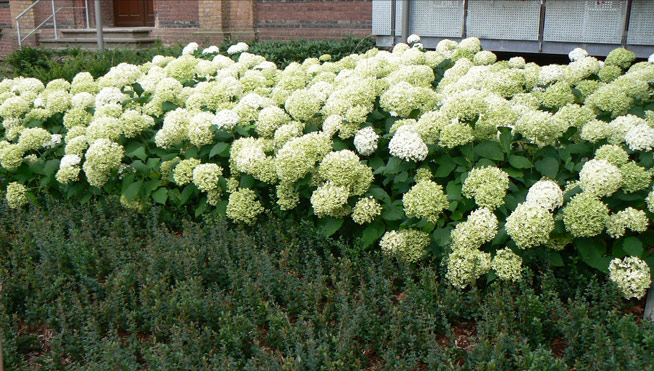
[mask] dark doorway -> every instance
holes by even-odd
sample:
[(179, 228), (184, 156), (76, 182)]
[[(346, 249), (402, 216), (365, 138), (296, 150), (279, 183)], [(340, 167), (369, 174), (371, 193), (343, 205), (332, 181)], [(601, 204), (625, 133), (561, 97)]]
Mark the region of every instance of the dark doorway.
[(114, 22), (116, 27), (141, 27), (145, 26), (150, 27), (154, 26), (154, 7), (153, 0), (114, 0)]

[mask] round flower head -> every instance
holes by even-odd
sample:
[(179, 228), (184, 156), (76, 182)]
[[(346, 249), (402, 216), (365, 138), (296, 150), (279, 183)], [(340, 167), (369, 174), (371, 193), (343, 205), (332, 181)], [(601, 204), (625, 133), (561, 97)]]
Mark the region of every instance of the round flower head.
[(65, 155), (61, 160), (59, 169), (54, 178), (60, 183), (64, 184), (68, 184), (72, 182), (77, 181), (79, 176), (81, 159), (78, 155), (73, 154), (71, 155)]
[(154, 119), (150, 116), (142, 114), (135, 110), (126, 110), (120, 117), (120, 124), (122, 131), (126, 138), (133, 138), (140, 134), (143, 131), (155, 125)]
[(214, 54), (219, 53), (219, 49), (217, 46), (213, 45), (204, 49), (203, 49), (202, 53), (203, 55), (210, 54)]
[(407, 39), (407, 43), (410, 44), (417, 43), (421, 41), (421, 37), (416, 34), (411, 34)]
[(359, 157), (353, 152), (349, 150), (340, 150), (342, 151), (332, 152), (326, 155), (321, 162), (318, 168), (318, 174), (321, 179), (346, 188), (351, 195), (361, 195), (368, 190), (373, 180), (372, 168), (360, 163)]
[(313, 193), (310, 199), (315, 215), (321, 218), (327, 216), (341, 218), (348, 214), (348, 210), (344, 207), (347, 205), (347, 200), (350, 195), (346, 187), (337, 185), (330, 182), (328, 182), (317, 188)]
[(6, 119), (9, 118), (17, 118), (28, 112), (30, 109), (30, 104), (26, 100), (21, 97), (16, 96), (6, 99), (0, 106), (0, 116)]
[(375, 152), (377, 148), (377, 144), (379, 136), (375, 131), (373, 127), (369, 126), (359, 130), (356, 134), (354, 138), (354, 144), (357, 152), (363, 156), (370, 156)]
[(528, 110), (516, 121), (514, 131), (520, 134), (529, 142), (541, 147), (555, 144), (557, 140), (563, 133), (565, 128), (564, 123), (556, 118), (550, 112), (535, 110)]
[(605, 225), (609, 217), (609, 210), (607, 205), (597, 198), (593, 193), (583, 192), (574, 196), (566, 205), (563, 210), (563, 220), (566, 230), (575, 237), (590, 237), (598, 235), (604, 231)]
[(647, 230), (649, 221), (645, 211), (639, 210), (629, 207), (621, 211), (615, 213), (610, 216), (606, 223), (607, 233), (613, 238), (618, 238), (622, 237), (627, 229), (636, 232), (643, 232)]
[(646, 295), (651, 283), (650, 269), (647, 263), (637, 257), (628, 256), (623, 259), (616, 258), (611, 261), (609, 265), (609, 279), (615, 283), (620, 291), (627, 300), (633, 298), (640, 299)]
[(474, 131), (470, 126), (455, 119), (451, 123), (446, 125), (441, 129), (439, 139), (439, 144), (446, 148), (452, 148), (470, 143), (474, 140)]
[(51, 138), (51, 134), (47, 130), (40, 128), (27, 128), (21, 131), (18, 144), (24, 151), (34, 150), (38, 149), (42, 147), (49, 142)]
[(522, 57), (511, 57), (508, 62), (510, 67), (513, 68), (522, 68), (526, 63), (525, 59)]
[(315, 165), (319, 161), (332, 150), (332, 143), (330, 137), (323, 133), (313, 132), (290, 140), (278, 151), (275, 160), (275, 166), (278, 177), (283, 181), (294, 182), (304, 177)]
[(540, 246), (546, 243), (549, 239), (550, 233), (554, 230), (555, 224), (553, 216), (547, 209), (542, 207), (536, 203), (525, 202), (521, 204), (507, 217), (505, 227), (507, 233), (516, 243), (519, 248), (523, 249)]
[(491, 267), (500, 279), (506, 281), (517, 281), (521, 278), (522, 266), (522, 258), (508, 248), (499, 250), (491, 262)]
[(605, 160), (612, 164), (616, 166), (620, 166), (626, 164), (629, 160), (629, 155), (622, 147), (617, 145), (605, 144), (598, 148), (595, 154), (595, 159), (600, 160)]
[(202, 162), (198, 159), (191, 158), (180, 161), (175, 167), (173, 173), (174, 180), (177, 185), (181, 186), (185, 185), (189, 183), (193, 180), (193, 170)]
[(223, 129), (231, 130), (237, 125), (240, 120), (240, 118), (238, 114), (232, 110), (220, 110), (216, 115), (212, 123), (217, 126), (218, 129)]
[(443, 210), (449, 207), (449, 203), (441, 185), (430, 180), (426, 180), (417, 183), (407, 192), (403, 196), (402, 200), (405, 213), (407, 217), (426, 218), (430, 223), (436, 224)]
[(490, 271), (491, 267), (491, 254), (475, 249), (463, 249), (454, 251), (447, 257), (447, 272), (446, 277), (455, 288), (462, 289), (470, 285), (474, 284), (477, 279)]
[(391, 155), (402, 159), (406, 161), (421, 161), (425, 159), (428, 153), (428, 148), (427, 146), (418, 133), (417, 128), (413, 125), (404, 125), (397, 130), (389, 143), (389, 150)]
[(470, 249), (478, 249), (484, 244), (491, 241), (497, 235), (498, 229), (498, 219), (488, 208), (481, 208), (474, 211), (470, 214), (465, 222), (457, 224), (451, 235), (452, 243), (451, 250)]
[(299, 121), (306, 121), (312, 118), (315, 114), (319, 112), (323, 102), (320, 98), (319, 94), (313, 91), (304, 89), (294, 91), (285, 103), (285, 110), (294, 118)]
[(382, 210), (382, 206), (371, 196), (369, 197), (361, 198), (355, 205), (353, 209), (352, 216), (353, 221), (359, 224), (363, 224), (372, 222), (375, 218), (381, 214)]
[[(628, 137), (633, 140), (634, 148), (644, 145), (647, 146), (647, 142), (651, 137), (651, 133), (647, 132), (645, 128), (649, 128), (645, 120), (637, 116), (629, 114), (630, 115), (620, 116), (610, 122), (610, 129), (607, 136), (609, 143), (614, 144), (621, 144), (625, 142), (629, 132), (635, 129), (634, 133)], [(635, 135), (641, 135), (641, 134), (647, 137), (643, 139), (638, 139), (632, 137)], [(637, 129), (635, 128), (641, 127), (641, 129)]]
[(260, 136), (265, 137), (272, 137), (278, 128), (290, 122), (291, 120), (290, 116), (282, 109), (276, 106), (269, 106), (260, 111), (259, 114), (255, 129)]
[(633, 98), (629, 97), (624, 90), (612, 84), (607, 84), (600, 87), (587, 97), (584, 103), (597, 113), (606, 112), (611, 113), (611, 117), (617, 117), (626, 114), (633, 105)]
[(610, 52), (605, 61), (605, 65), (612, 65), (617, 66), (623, 69), (627, 69), (633, 62), (636, 58), (636, 55), (632, 52), (626, 49), (622, 48), (617, 48)]
[(256, 193), (250, 189), (238, 189), (238, 190), (230, 194), (226, 211), (226, 216), (236, 222), (251, 225), (253, 225), (256, 221), (257, 216), (262, 213), (264, 209), (261, 203), (257, 199)]
[(289, 182), (281, 182), (276, 186), (277, 204), (280, 206), (281, 210), (291, 210), (295, 208), (299, 202), (299, 193), (295, 189), (294, 184)]
[(626, 133), (624, 138), (630, 150), (635, 151), (651, 151), (654, 146), (654, 129), (645, 123), (642, 123), (632, 128)]
[(183, 48), (182, 52), (182, 56), (183, 55), (193, 54), (199, 47), (199, 45), (195, 42), (191, 42)]
[(15, 182), (11, 182), (7, 187), (6, 195), (6, 199), (8, 204), (10, 208), (16, 209), (22, 207), (28, 203), (27, 194), (27, 190), (25, 186), (19, 183)]
[(509, 185), (509, 177), (507, 173), (496, 167), (484, 167), (471, 170), (462, 187), (462, 194), (468, 198), (474, 198), (477, 205), (481, 207), (485, 207), (492, 210), (504, 204), (504, 198)]
[(580, 60), (588, 56), (588, 52), (584, 49), (580, 48), (576, 48), (573, 50), (568, 54), (569, 58), (572, 62)]
[(574, 95), (569, 84), (563, 81), (559, 81), (551, 85), (547, 88), (542, 96), (542, 101), (544, 106), (554, 109), (557, 109), (564, 106), (568, 104), (574, 103), (575, 99)]
[(102, 138), (94, 141), (87, 150), (85, 156), (86, 160), (83, 166), (88, 182), (92, 186), (100, 188), (107, 182), (112, 171), (118, 169), (121, 163), (124, 152), (124, 148), (118, 144), (106, 139)]
[(72, 155), (83, 156), (85, 152), (89, 145), (87, 139), (85, 135), (82, 135), (71, 138), (66, 137), (65, 155)]
[(206, 192), (214, 190), (218, 187), (218, 183), (222, 174), (223, 169), (216, 164), (210, 163), (208, 164), (202, 164), (198, 165), (193, 169), (192, 176), (192, 180), (199, 190)]
[(605, 65), (599, 70), (598, 76), (602, 82), (608, 83), (613, 81), (623, 74), (623, 70), (619, 67), (614, 65)]
[(408, 263), (414, 263), (419, 261), (425, 254), (426, 249), (429, 245), (430, 241), (429, 235), (421, 230), (413, 229), (406, 229), (398, 231), (389, 231), (384, 234), (380, 241), (380, 245), (383, 253), (390, 256), (393, 256)]
[(529, 203), (534, 203), (550, 211), (551, 211), (563, 205), (563, 192), (557, 183), (551, 180), (540, 180), (530, 187), (525, 200)]
[(611, 130), (610, 124), (604, 121), (598, 120), (593, 120), (583, 125), (581, 130), (580, 137), (584, 140), (589, 142), (594, 143), (606, 138), (610, 134)]
[(622, 174), (619, 168), (605, 160), (600, 160), (594, 159), (585, 163), (579, 174), (582, 189), (586, 192), (591, 193), (599, 197), (609, 196), (617, 191), (622, 185)]
[(627, 194), (636, 192), (648, 188), (651, 182), (652, 176), (645, 168), (640, 166), (633, 161), (631, 161), (621, 166), (620, 170), (622, 174), (622, 190)]
[(227, 53), (230, 55), (246, 52), (249, 48), (249, 47), (246, 43), (240, 42), (234, 45), (233, 45), (228, 48)]
[(474, 57), (473, 62), (477, 65), (490, 65), (496, 62), (497, 60), (497, 56), (493, 53), (491, 51), (483, 50), (485, 51), (480, 51), (475, 54)]

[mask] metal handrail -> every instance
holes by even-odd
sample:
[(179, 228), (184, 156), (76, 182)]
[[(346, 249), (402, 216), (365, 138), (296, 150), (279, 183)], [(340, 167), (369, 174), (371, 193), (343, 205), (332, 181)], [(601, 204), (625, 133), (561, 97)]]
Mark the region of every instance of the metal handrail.
[(55, 10), (55, 0), (51, 0), (52, 10), (52, 14), (32, 30), (24, 37), (21, 37), (20, 26), (19, 20), (23, 16), (30, 10), (36, 6), (42, 0), (37, 0), (16, 16), (16, 25), (18, 40), (18, 45), (20, 50), (22, 48), (22, 44), (25, 40), (42, 27), (51, 19), (54, 21), (52, 22), (54, 29), (54, 38), (58, 39), (56, 15), (58, 12), (64, 9), (84, 9), (86, 18), (86, 27), (88, 30), (89, 26), (88, 0), (84, 0), (84, 7), (60, 7)]

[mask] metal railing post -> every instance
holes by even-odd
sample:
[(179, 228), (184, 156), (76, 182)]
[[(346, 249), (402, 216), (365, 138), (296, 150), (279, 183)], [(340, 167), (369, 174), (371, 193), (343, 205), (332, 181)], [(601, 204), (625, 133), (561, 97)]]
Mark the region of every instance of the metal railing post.
[(56, 12), (55, 7), (55, 0), (51, 0), (53, 18), (54, 36), (55, 40), (58, 39), (57, 30)]
[(22, 42), (20, 29), (20, 25), (18, 19), (16, 22), (17, 33), (18, 39), (18, 43), (19, 49), (22, 49)]
[(100, 0), (94, 0), (95, 15), (96, 21), (96, 31), (98, 48), (100, 51), (104, 50), (103, 28), (102, 15)]
[(86, 24), (86, 28), (89, 29), (90, 27), (89, 19), (88, 4), (88, 0), (85, 0), (85, 8)]

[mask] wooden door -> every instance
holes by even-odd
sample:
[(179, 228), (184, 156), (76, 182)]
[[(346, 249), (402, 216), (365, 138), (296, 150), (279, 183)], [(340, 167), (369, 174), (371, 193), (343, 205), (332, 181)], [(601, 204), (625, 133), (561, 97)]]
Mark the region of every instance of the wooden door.
[(154, 26), (154, 7), (153, 0), (114, 0), (114, 22), (116, 27), (131, 27)]

